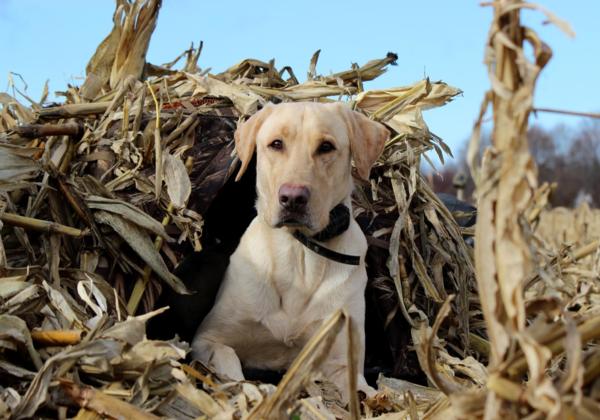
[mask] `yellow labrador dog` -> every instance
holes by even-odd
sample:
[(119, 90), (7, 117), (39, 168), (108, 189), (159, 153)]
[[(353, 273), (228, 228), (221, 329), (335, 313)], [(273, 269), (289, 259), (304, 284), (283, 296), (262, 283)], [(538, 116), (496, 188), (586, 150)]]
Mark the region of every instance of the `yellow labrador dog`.
[[(389, 133), (385, 127), (340, 103), (287, 103), (267, 106), (239, 126), (235, 134), (235, 146), (242, 164), (237, 179), (244, 173), (256, 148), (257, 156), (257, 216), (248, 227), (232, 257), (213, 308), (198, 328), (192, 344), (193, 356), (234, 380), (243, 380), (242, 366), (273, 370), (286, 369), (320, 325), (338, 309), (343, 309), (350, 315), (357, 333), (354, 351), (359, 363), (358, 388), (372, 393), (363, 376), (365, 303), (364, 298), (367, 277), (364, 260), (367, 249), (366, 237), (350, 214), (353, 185), (351, 173), (351, 157), (361, 178), (368, 178), (371, 167), (381, 153)], [(347, 343), (345, 335), (341, 333), (321, 367), (323, 374), (339, 386), (344, 398), (348, 400)], [(340, 215), (341, 222), (331, 220), (334, 214)]]

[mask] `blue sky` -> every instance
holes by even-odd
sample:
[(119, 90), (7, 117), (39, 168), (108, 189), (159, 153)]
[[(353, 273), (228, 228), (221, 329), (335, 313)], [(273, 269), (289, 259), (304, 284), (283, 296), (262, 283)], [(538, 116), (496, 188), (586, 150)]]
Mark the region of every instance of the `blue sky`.
[[(382, 88), (409, 84), (426, 76), (460, 87), (465, 93), (444, 108), (426, 112), (425, 117), (432, 131), (444, 138), (456, 151), (470, 134), (484, 92), (489, 85), (483, 61), (484, 44), (492, 12), (491, 8), (479, 6), (479, 1), (463, 0), (400, 0), (380, 1), (330, 0), (293, 2), (283, 1), (238, 1), (164, 0), (155, 32), (150, 45), (148, 60), (157, 64), (168, 62), (193, 43), (204, 40), (204, 49), (199, 61), (199, 66), (219, 72), (245, 58), (276, 59), (276, 66), (291, 65), (300, 79), (304, 79), (312, 52), (322, 50), (317, 70), (322, 74), (348, 69), (352, 62), (363, 63), (392, 51), (399, 55), (398, 64), (377, 80), (368, 84), (366, 88)], [(28, 94), (39, 99), (45, 79), (50, 79), (50, 91), (62, 90), (68, 83), (82, 84), (87, 62), (100, 42), (112, 28), (113, 0), (0, 0), (0, 91), (7, 90), (9, 71), (20, 73), (28, 84)], [(536, 93), (535, 106), (594, 112), (600, 111), (600, 85), (596, 80), (600, 72), (600, 0), (538, 0), (547, 8), (570, 23), (577, 35), (573, 40), (551, 25), (544, 25), (544, 15), (529, 11), (524, 12), (524, 20), (535, 28), (554, 51), (554, 57), (542, 75)], [(550, 127), (560, 123), (576, 125), (578, 118), (539, 114), (538, 123)]]

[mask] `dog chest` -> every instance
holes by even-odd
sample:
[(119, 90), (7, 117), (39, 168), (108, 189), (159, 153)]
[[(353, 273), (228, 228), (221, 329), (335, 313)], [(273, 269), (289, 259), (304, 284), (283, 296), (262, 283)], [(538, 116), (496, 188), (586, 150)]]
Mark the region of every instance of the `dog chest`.
[(356, 295), (361, 299), (365, 290), (360, 280), (349, 284), (357, 276), (354, 274), (365, 268), (357, 268), (335, 267), (331, 263), (309, 265), (273, 271), (272, 278), (264, 285), (269, 291), (264, 295), (270, 297), (268, 303), (264, 307), (260, 322), (270, 331), (274, 338), (283, 342), (288, 346), (301, 345), (316, 331), (323, 321), (338, 309), (350, 307)]

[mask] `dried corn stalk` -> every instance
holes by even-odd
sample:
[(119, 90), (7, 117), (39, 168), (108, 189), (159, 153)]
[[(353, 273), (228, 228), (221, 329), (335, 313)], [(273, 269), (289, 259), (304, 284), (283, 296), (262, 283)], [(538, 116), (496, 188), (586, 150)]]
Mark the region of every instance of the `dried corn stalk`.
[(118, 0), (116, 10), (113, 17), (114, 26), (111, 32), (102, 42), (86, 67), (86, 79), (81, 89), (81, 96), (85, 99), (92, 100), (103, 90), (114, 89), (129, 76), (140, 79), (144, 70), (146, 63), (145, 59), (151, 36), (154, 30), (162, 0), (146, 0), (142, 1)]
[[(528, 216), (536, 198), (537, 176), (535, 165), (529, 153), (526, 134), (536, 80), (551, 56), (550, 48), (541, 41), (533, 30), (521, 25), (520, 16), (522, 9), (536, 7), (519, 0), (501, 0), (493, 3), (494, 19), (489, 33), (486, 58), (492, 88), (486, 95), (469, 153), (473, 173), (477, 181), (478, 213), (475, 254), (480, 299), (490, 341), (490, 351), (488, 388), (492, 391), (488, 394), (485, 406), (485, 418), (500, 418), (510, 406), (506, 406), (506, 401), (517, 403), (524, 399), (530, 408), (550, 418), (561, 418), (580, 403), (562, 395), (577, 389), (576, 377), (581, 374), (581, 338), (574, 322), (565, 314), (562, 318), (568, 346), (566, 376), (573, 375), (567, 386), (558, 387), (548, 375), (547, 370), (555, 350), (546, 345), (548, 340), (541, 329), (545, 317), (539, 316), (529, 327), (526, 322), (528, 315), (525, 299), (524, 288), (533, 273), (538, 270), (536, 247), (530, 230)], [(475, 163), (475, 152), (478, 148), (478, 138), (483, 115), (488, 105), (492, 105), (494, 125), (491, 147), (484, 152), (480, 169)], [(505, 378), (507, 365), (514, 378), (528, 370), (528, 382), (521, 386)], [(525, 53), (526, 43), (533, 48), (533, 61)], [(520, 356), (518, 370), (515, 366), (514, 350), (518, 348)]]
[(494, 20), (488, 40), (488, 66), (493, 87), (486, 99), (491, 102), (494, 113), (494, 130), (492, 136), (492, 148), (485, 151), (478, 187), (478, 222), (476, 230), (476, 248), (475, 255), (482, 305), (491, 342), (490, 367), (496, 367), (503, 361), (515, 334), (524, 330), (525, 322), (522, 287), (523, 280), (531, 270), (532, 258), (521, 224), (536, 186), (537, 177), (533, 161), (529, 153), (526, 136), (527, 123), (532, 104), (534, 84), (538, 74), (550, 57), (550, 50), (539, 41), (533, 32), (529, 32), (528, 40), (535, 48), (536, 63), (526, 61), (523, 48), (525, 32), (520, 24), (518, 5), (521, 1), (504, 1), (494, 4)]

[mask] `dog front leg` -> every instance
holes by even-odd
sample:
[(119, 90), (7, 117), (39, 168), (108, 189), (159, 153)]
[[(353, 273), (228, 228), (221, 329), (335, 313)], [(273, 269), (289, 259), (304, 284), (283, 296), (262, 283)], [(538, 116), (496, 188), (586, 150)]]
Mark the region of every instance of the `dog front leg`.
[[(321, 369), (326, 378), (335, 383), (340, 390), (344, 402), (348, 402), (350, 397), (348, 359), (348, 343), (346, 331), (342, 331), (338, 336), (334, 342), (328, 356), (323, 363)], [(363, 375), (365, 354), (364, 351), (364, 329), (358, 327), (355, 321), (352, 319), (353, 333), (353, 346), (352, 350), (356, 362), (357, 382), (357, 390), (364, 392), (368, 396), (372, 396), (376, 393), (375, 389), (368, 385)]]
[[(321, 370), (325, 377), (336, 385), (340, 391), (343, 402), (347, 403), (350, 399), (349, 372), (345, 354), (344, 355), (344, 361), (334, 357), (329, 358), (323, 363)], [(372, 396), (376, 393), (375, 389), (368, 385), (362, 372), (357, 372), (357, 390), (363, 392), (368, 396)]]
[(218, 374), (228, 377), (229, 379), (237, 381), (244, 380), (244, 377), (240, 360), (233, 348), (224, 344), (216, 342), (198, 335), (192, 343), (192, 357), (209, 366), (212, 366)]
[[(326, 378), (335, 384), (340, 390), (344, 402), (348, 402), (350, 397), (349, 378), (348, 366), (345, 362), (341, 363), (337, 363), (333, 360), (324, 362), (322, 370)], [(358, 372), (357, 375), (357, 390), (363, 392), (370, 397), (376, 394), (376, 390), (368, 384), (362, 372)]]
[[(354, 343), (353, 352), (356, 358), (357, 370), (357, 390), (364, 392), (367, 396), (371, 397), (375, 395), (377, 391), (368, 384), (364, 376), (365, 350), (365, 332), (364, 327), (359, 327), (354, 319), (352, 322), (354, 329)], [(364, 317), (362, 322), (364, 326)]]

